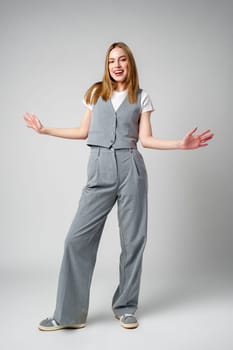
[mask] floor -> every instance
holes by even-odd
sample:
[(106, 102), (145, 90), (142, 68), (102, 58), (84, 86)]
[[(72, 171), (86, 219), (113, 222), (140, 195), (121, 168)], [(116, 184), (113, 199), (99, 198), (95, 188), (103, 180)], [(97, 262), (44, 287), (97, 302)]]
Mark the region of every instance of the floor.
[(227, 281), (211, 281), (207, 279), (193, 283), (189, 281), (184, 282), (157, 280), (155, 285), (145, 277), (141, 289), (141, 303), (137, 315), (140, 326), (133, 330), (125, 330), (113, 316), (111, 310), (111, 297), (113, 293), (113, 286), (109, 278), (99, 276), (93, 281), (87, 327), (79, 330), (63, 330), (51, 332), (42, 332), (37, 329), (37, 325), (40, 320), (51, 315), (54, 299), (54, 293), (57, 277), (52, 273), (47, 275), (43, 272), (34, 271), (34, 273), (16, 272), (2, 275), (1, 296), (1, 332), (0, 343), (1, 349), (11, 350), (20, 348), (25, 350), (50, 349), (62, 350), (77, 349), (87, 350), (92, 349), (142, 349), (146, 347), (161, 350), (204, 350), (233, 350), (233, 334), (232, 330), (233, 318), (233, 286)]

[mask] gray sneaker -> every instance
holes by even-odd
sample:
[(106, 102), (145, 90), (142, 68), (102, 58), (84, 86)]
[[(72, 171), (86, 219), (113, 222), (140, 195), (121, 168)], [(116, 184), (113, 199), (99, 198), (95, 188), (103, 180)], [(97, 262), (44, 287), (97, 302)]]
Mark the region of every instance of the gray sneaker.
[(76, 324), (60, 325), (55, 319), (51, 318), (46, 318), (40, 322), (39, 327), (38, 325), (39, 330), (46, 331), (53, 331), (68, 328), (74, 329), (78, 328), (82, 328), (86, 326), (86, 324)]
[(136, 318), (134, 314), (126, 313), (120, 316), (116, 315), (115, 316), (116, 318), (120, 320), (120, 322), (121, 326), (127, 329), (130, 329), (137, 328), (139, 324), (138, 323)]

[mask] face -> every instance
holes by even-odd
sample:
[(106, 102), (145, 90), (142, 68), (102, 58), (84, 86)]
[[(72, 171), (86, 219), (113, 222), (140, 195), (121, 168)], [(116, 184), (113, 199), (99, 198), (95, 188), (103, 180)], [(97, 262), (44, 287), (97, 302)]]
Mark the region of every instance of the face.
[(109, 69), (109, 72), (114, 81), (121, 83), (125, 82), (126, 79), (128, 74), (128, 60), (126, 55), (123, 49), (118, 47), (117, 47), (113, 49), (112, 49), (109, 55), (108, 65)]

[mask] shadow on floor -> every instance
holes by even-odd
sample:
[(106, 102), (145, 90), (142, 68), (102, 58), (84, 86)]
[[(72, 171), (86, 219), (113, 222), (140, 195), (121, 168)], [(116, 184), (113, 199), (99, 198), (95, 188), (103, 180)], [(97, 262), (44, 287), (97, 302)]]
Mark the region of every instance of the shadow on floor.
[(186, 305), (214, 298), (224, 298), (224, 295), (232, 293), (233, 289), (233, 286), (228, 283), (224, 283), (224, 281), (218, 282), (220, 281), (210, 281), (206, 280), (205, 282), (201, 281), (192, 284), (188, 283), (180, 283), (176, 281), (172, 284), (168, 285), (164, 284), (163, 286), (157, 287), (152, 285), (147, 287), (144, 297), (142, 298), (139, 306), (138, 313), (142, 316), (154, 315), (156, 314), (165, 312), (174, 309), (182, 307)]

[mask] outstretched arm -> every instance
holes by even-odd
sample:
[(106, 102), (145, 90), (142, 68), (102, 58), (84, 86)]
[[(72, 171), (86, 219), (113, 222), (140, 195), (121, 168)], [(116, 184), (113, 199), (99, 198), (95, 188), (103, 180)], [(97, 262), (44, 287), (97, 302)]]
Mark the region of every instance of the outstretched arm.
[(183, 139), (177, 140), (167, 140), (156, 138), (152, 135), (152, 129), (150, 119), (151, 112), (146, 112), (141, 115), (139, 127), (139, 138), (143, 147), (148, 148), (165, 150), (184, 149), (188, 150), (203, 147), (208, 145), (207, 141), (213, 138), (214, 134), (209, 130), (207, 130), (199, 134), (194, 135), (197, 129), (196, 127), (190, 131), (185, 135)]
[(26, 127), (31, 128), (37, 132), (37, 133), (47, 135), (53, 136), (70, 139), (85, 139), (87, 138), (90, 125), (91, 117), (91, 110), (87, 109), (81, 121), (80, 126), (81, 127), (69, 128), (50, 128), (44, 127), (42, 123), (40, 121), (35, 115), (28, 112), (25, 113), (23, 117), (26, 122)]

